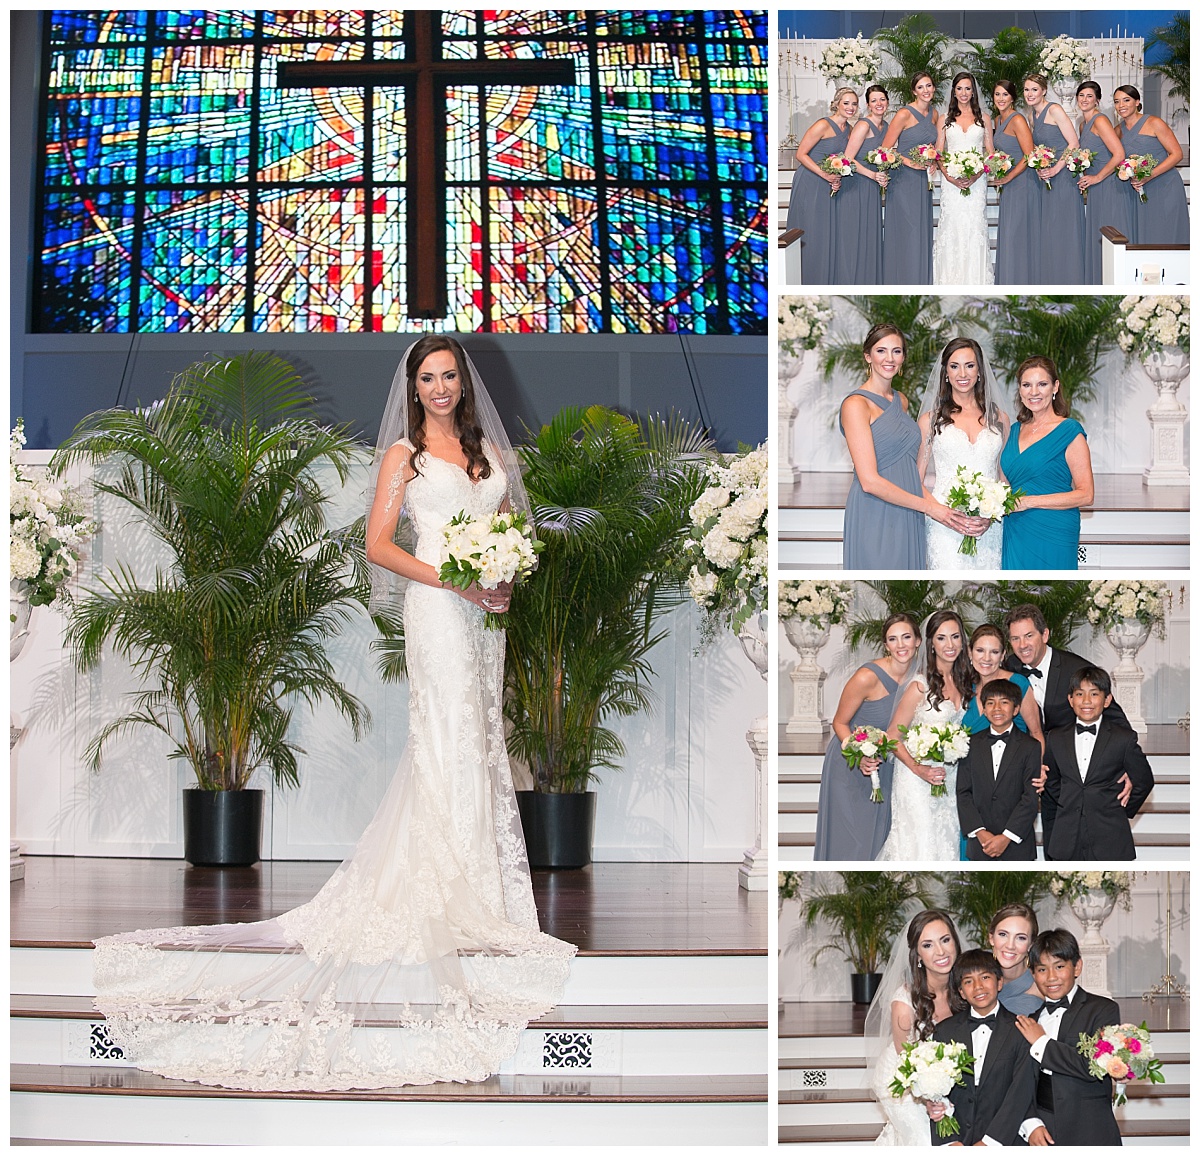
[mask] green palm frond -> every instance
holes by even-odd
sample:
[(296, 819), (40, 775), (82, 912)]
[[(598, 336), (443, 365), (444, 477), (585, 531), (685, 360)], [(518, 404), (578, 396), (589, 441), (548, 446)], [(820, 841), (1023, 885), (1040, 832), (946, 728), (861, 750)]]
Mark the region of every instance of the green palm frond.
[(1002, 907), (1015, 903), (1023, 903), (1032, 908), (1050, 892), (1048, 872), (989, 870), (952, 873), (946, 882), (946, 907), (955, 918), (966, 948), (968, 943), (983, 949), (988, 949), (987, 930), (993, 915)]
[(949, 55), (950, 37), (939, 31), (932, 16), (927, 13), (914, 13), (905, 17), (894, 27), (877, 30), (870, 40), (886, 49), (884, 63), (886, 71), (879, 79), (899, 106), (913, 99), (910, 84), (913, 76), (921, 72), (930, 73), (936, 87), (935, 104), (941, 104), (948, 93), (948, 83), (954, 70), (953, 63)]
[(1171, 82), (1167, 95), (1174, 97), (1181, 97), (1190, 108), (1190, 12), (1176, 12), (1167, 25), (1155, 29), (1145, 46), (1147, 55), (1155, 46), (1166, 49), (1166, 58), (1156, 63), (1147, 65), (1148, 70), (1157, 72)]
[(875, 647), (881, 645), (883, 623), (894, 614), (904, 612), (911, 614), (919, 625), (934, 612), (944, 609), (955, 609), (963, 616), (965, 606), (971, 605), (969, 597), (957, 593), (953, 595), (948, 594), (945, 580), (921, 579), (917, 580), (880, 580), (868, 581), (863, 584), (878, 594), (884, 605), (881, 613), (875, 614), (864, 610), (857, 613), (846, 623), (847, 640), (853, 649), (863, 645)]
[(1016, 87), (1020, 100), (1024, 76), (1040, 71), (1040, 55), (1046, 44), (1045, 38), (1038, 33), (1014, 26), (999, 30), (989, 43), (969, 42), (970, 50), (964, 63), (968, 71), (974, 74), (979, 89), (981, 105), (985, 108), (991, 108), (992, 95), (1001, 79), (1009, 81)]
[(1017, 606), (1028, 603), (1038, 606), (1048, 626), (1052, 644), (1066, 647), (1073, 637), (1088, 624), (1087, 613), (1091, 601), (1087, 582), (1050, 580), (1040, 582), (1032, 581), (1004, 581), (981, 584), (980, 591), (989, 621), (1003, 628), (1006, 615)]

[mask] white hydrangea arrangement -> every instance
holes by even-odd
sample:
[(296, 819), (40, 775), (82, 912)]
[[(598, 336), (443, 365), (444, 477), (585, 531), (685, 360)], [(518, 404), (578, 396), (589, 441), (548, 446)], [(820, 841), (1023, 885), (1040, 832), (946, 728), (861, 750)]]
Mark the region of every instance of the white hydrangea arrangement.
[(817, 348), (824, 338), (834, 315), (826, 298), (814, 296), (780, 296), (779, 301), (778, 326), (778, 341), (780, 349), (791, 357), (801, 352)]
[(1074, 39), (1065, 33), (1050, 40), (1042, 50), (1039, 59), (1041, 70), (1053, 84), (1070, 80), (1082, 81), (1091, 77), (1095, 59), (1085, 46), (1084, 41)]
[(501, 582), (512, 582), (525, 578), (537, 568), (538, 557), (545, 544), (534, 536), (523, 511), (502, 512), (481, 519), (460, 510), (443, 529), (443, 541), (439, 558), (439, 579), (463, 591), (476, 583), (483, 589), (495, 590)]
[(28, 473), (18, 464), (17, 457), (26, 444), (23, 419), (19, 419), (10, 436), (10, 579), (22, 581), (28, 585), (31, 606), (41, 606), (70, 599), (65, 584), (76, 571), (83, 543), (95, 533), (97, 526), (86, 514), (87, 499), (78, 489), (66, 485), (46, 472)]
[(1120, 348), (1131, 357), (1175, 347), (1190, 352), (1190, 305), (1187, 296), (1154, 296), (1131, 294), (1122, 299), (1119, 306), (1121, 312), (1117, 338)]
[(1152, 627), (1159, 638), (1165, 637), (1165, 610), (1169, 597), (1168, 585), (1164, 582), (1136, 580), (1117, 580), (1107, 581), (1093, 580), (1087, 585), (1091, 603), (1087, 612), (1089, 621), (1097, 632), (1113, 627), (1125, 620), (1135, 620)]
[(1130, 910), (1130, 897), (1133, 874), (1129, 872), (1115, 871), (1077, 871), (1056, 873), (1050, 883), (1051, 893), (1062, 903), (1080, 899), (1090, 891), (1101, 890), (1121, 904), (1125, 910)]
[[(947, 174), (955, 179), (968, 180), (983, 172), (986, 164), (982, 150), (975, 148), (967, 148), (946, 154), (943, 161)], [(972, 189), (968, 188), (958, 190), (963, 197), (970, 197)]]
[(840, 38), (833, 41), (823, 49), (818, 67), (824, 77), (829, 80), (844, 78), (867, 84), (874, 80), (878, 74), (881, 64), (880, 57), (872, 46), (863, 40), (861, 33), (853, 39)]
[(704, 613), (703, 637), (711, 638), (723, 623), (736, 633), (751, 617), (765, 610), (768, 560), (766, 516), (768, 496), (768, 455), (765, 443), (755, 449), (717, 458), (707, 466), (707, 486), (690, 509), (691, 529), (685, 547), (684, 564), (689, 567), (687, 582), (690, 595)]
[[(963, 1043), (931, 1040), (906, 1042), (889, 1088), (893, 1097), (900, 1098), (908, 1091), (915, 1100), (947, 1103), (950, 1092), (954, 1086), (964, 1084), (966, 1075), (972, 1072), (975, 1061)], [(936, 1123), (936, 1130), (941, 1139), (960, 1133), (960, 1126), (953, 1115), (947, 1114)]]
[(853, 600), (853, 589), (851, 583), (832, 581), (779, 581), (778, 586), (778, 612), (780, 619), (800, 618), (809, 620), (819, 625), (836, 625), (843, 621), (850, 610)]

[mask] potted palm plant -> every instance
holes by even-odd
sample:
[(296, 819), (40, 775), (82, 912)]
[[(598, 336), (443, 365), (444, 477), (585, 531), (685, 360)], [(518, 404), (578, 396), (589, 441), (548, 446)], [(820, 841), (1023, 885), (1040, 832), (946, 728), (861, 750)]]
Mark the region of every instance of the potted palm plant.
[(507, 618), (506, 701), (510, 753), (528, 766), (535, 787), (517, 793), (531, 866), (580, 867), (590, 862), (596, 795), (587, 789), (600, 769), (617, 769), (625, 748), (607, 720), (637, 713), (649, 705), (650, 652), (666, 632), (655, 628), (661, 614), (687, 596), (671, 561), (685, 534), (689, 508), (702, 489), (704, 436), (680, 421), (649, 419), (638, 421), (599, 407), (564, 409), (520, 452), (540, 538), (545, 542), (536, 575), (516, 588)]
[(332, 702), (358, 733), (368, 717), (364, 706), (340, 684), (322, 645), (368, 597), (361, 571), (361, 549), (352, 536), (328, 530), (324, 514), (329, 499), (313, 471), (328, 466), (344, 481), (359, 448), (344, 430), (320, 424), (300, 376), (286, 362), (270, 354), (252, 352), (235, 358), (194, 363), (174, 380), (164, 400), (144, 410), (103, 410), (84, 419), (54, 456), (58, 468), (79, 460), (115, 467), (98, 471), (95, 490), (124, 504), (164, 550), (165, 559), (145, 582), (124, 561), (100, 577), (99, 588), (76, 600), (67, 635), (79, 670), (95, 668), (106, 643), (131, 663), (141, 682), (125, 714), (106, 723), (87, 749), (90, 762), (98, 768), (107, 742), (129, 728), (146, 726), (163, 732), (171, 742), (170, 758), (184, 759), (196, 775), (197, 787), (184, 792), (184, 855), (193, 865), (251, 864), (259, 859), (263, 791), (247, 788), (254, 771), (266, 767), (280, 786), (298, 783), (298, 749), (287, 737), (296, 700)]
[(813, 964), (825, 951), (833, 950), (842, 954), (852, 965), (851, 988), (853, 1002), (870, 1003), (882, 977), (882, 965), (887, 958), (896, 937), (910, 918), (907, 907), (914, 899), (928, 907), (929, 899), (916, 872), (836, 872), (841, 881), (840, 887), (826, 882), (831, 876), (822, 876), (822, 891), (803, 902), (802, 911), (805, 925), (811, 929), (820, 918), (833, 925), (834, 939), (813, 952)]

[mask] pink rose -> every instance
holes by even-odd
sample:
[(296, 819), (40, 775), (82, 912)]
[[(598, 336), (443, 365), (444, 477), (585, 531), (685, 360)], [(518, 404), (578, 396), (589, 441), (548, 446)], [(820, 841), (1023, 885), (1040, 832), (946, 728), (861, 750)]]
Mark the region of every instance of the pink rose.
[(1140, 1040), (1136, 1038), (1129, 1038), (1126, 1045), (1131, 1054), (1138, 1054), (1142, 1049), (1142, 1045)]
[(864, 729), (854, 733), (853, 738), (857, 741), (864, 741), (867, 737), (867, 733)]
[(1103, 1065), (1108, 1074), (1113, 1078), (1119, 1080), (1124, 1078), (1129, 1074), (1130, 1070), (1128, 1066), (1119, 1058), (1114, 1055), (1108, 1058)]
[(1113, 1053), (1115, 1050), (1113, 1045), (1109, 1041), (1101, 1039), (1097, 1042), (1094, 1055), (1099, 1056)]

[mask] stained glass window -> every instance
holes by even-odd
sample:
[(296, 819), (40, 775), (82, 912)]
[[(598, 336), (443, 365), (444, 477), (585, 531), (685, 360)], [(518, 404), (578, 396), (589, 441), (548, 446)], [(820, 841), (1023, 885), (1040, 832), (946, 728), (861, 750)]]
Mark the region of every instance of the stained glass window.
[[(137, 11), (46, 13), (38, 217), (40, 245), (34, 276), (36, 329), (43, 332), (432, 331), (764, 333), (767, 229), (765, 98), (767, 29), (763, 12)], [(371, 82), (329, 78), (289, 81), (320, 64), (354, 68)], [(434, 92), (437, 126), (423, 130), (416, 109), (426, 91)], [(574, 79), (541, 81), (539, 60)], [(431, 91), (415, 76), (435, 67)], [(413, 151), (421, 131), (434, 152)]]

